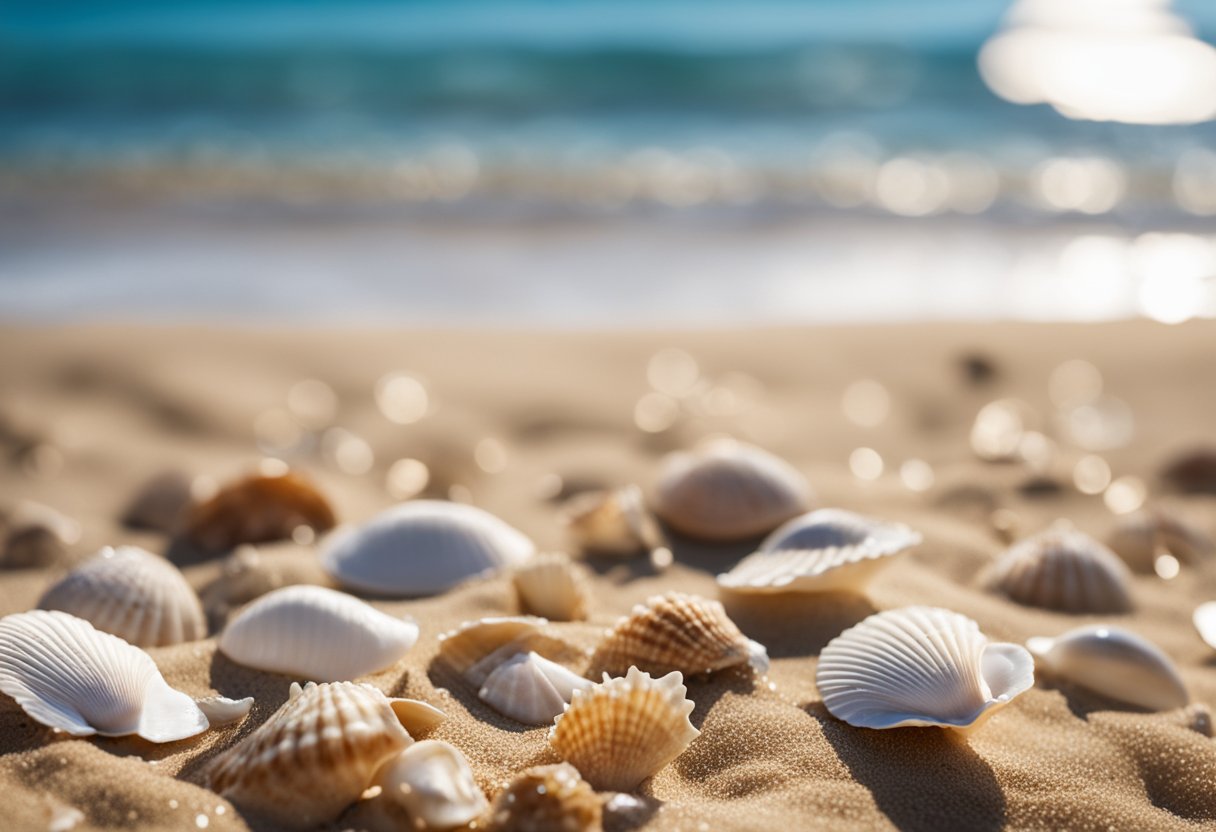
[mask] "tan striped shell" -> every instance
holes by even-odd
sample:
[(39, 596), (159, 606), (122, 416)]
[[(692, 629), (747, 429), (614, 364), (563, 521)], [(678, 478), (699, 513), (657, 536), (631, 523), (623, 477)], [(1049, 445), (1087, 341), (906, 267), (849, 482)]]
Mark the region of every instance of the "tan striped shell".
[(1126, 565), (1104, 545), (1074, 529), (1057, 526), (1016, 543), (997, 559), (987, 578), (991, 586), (1014, 601), (1025, 605), (1073, 613), (1123, 613), (1131, 611), (1130, 573)]
[(558, 660), (567, 660), (574, 657), (575, 651), (572, 646), (544, 632), (543, 627), (549, 623), (545, 619), (528, 616), (513, 617), (492, 617), (466, 622), (454, 630), (440, 635), (439, 658), (475, 688), (480, 689), (492, 672), (505, 662), (520, 653), (535, 652), (547, 658)]
[(493, 803), (487, 828), (492, 832), (602, 832), (603, 802), (575, 768), (566, 762), (554, 765), (533, 767), (517, 775), (496, 797)]
[(525, 612), (556, 621), (572, 621), (586, 619), (588, 615), (589, 595), (585, 578), (567, 555), (559, 553), (537, 555), (513, 571), (512, 580), (521, 609)]

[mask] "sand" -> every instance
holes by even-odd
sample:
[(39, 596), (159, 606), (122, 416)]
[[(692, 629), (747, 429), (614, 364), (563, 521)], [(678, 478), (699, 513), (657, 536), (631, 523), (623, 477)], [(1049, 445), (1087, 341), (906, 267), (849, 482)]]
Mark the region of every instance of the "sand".
[[(1048, 375), (1063, 359), (1084, 358), (1102, 370), (1106, 393), (1130, 404), (1136, 421), (1131, 443), (1102, 453), (1116, 476), (1134, 475), (1212, 532), (1216, 530), (1216, 496), (1169, 494), (1155, 473), (1177, 451), (1213, 438), (1215, 325), (954, 325), (649, 333), (410, 332), (119, 327), (7, 328), (0, 333), (1, 494), (6, 505), (32, 498), (78, 519), (84, 531), (68, 557), (51, 567), (0, 573), (0, 614), (27, 610), (55, 577), (101, 545), (127, 542), (169, 552), (164, 536), (124, 529), (117, 518), (142, 480), (169, 467), (225, 479), (251, 469), (261, 458), (253, 427), (260, 414), (283, 407), (294, 382), (323, 379), (340, 397), (335, 422), (367, 440), (376, 457), (370, 472), (346, 474), (317, 453), (290, 459), (329, 495), (341, 519), (357, 523), (395, 501), (385, 489), (386, 471), (397, 458), (419, 458), (431, 468), (430, 495), (455, 492), (510, 521), (548, 550), (563, 545), (552, 474), (561, 475), (565, 491), (628, 483), (651, 485), (661, 454), (715, 433), (729, 433), (767, 447), (806, 472), (821, 502), (909, 523), (925, 534), (924, 544), (880, 574), (864, 596), (800, 597), (728, 608), (746, 633), (767, 645), (774, 661), (766, 682), (735, 671), (687, 681), (700, 738), (640, 789), (632, 806), (607, 813), (609, 829), (1196, 829), (1216, 826), (1216, 755), (1200, 708), (1155, 714), (1137, 712), (1044, 678), (967, 739), (935, 729), (858, 730), (828, 715), (813, 684), (817, 655), (828, 640), (874, 611), (910, 604), (942, 605), (973, 617), (992, 638), (1019, 641), (1099, 620), (1119, 623), (1154, 640), (1175, 659), (1196, 703), (1216, 702), (1216, 661), (1189, 624), (1193, 606), (1216, 595), (1213, 567), (1185, 568), (1175, 579), (1137, 575), (1134, 614), (1099, 618), (1034, 610), (999, 598), (978, 585), (979, 572), (1006, 546), (989, 521), (994, 508), (1010, 509), (1026, 533), (1062, 517), (1099, 536), (1115, 521), (1100, 497), (1077, 492), (1068, 473), (1080, 454), (1064, 445), (1051, 475), (1059, 489), (1027, 489), (1025, 466), (980, 462), (967, 445), (971, 420), (984, 403), (1010, 394), (1026, 400), (1050, 422)], [(32, 722), (10, 699), (0, 700), (0, 773), (5, 829), (247, 829), (239, 809), (202, 787), (207, 761), (262, 723), (286, 698), (290, 678), (239, 667), (217, 653), (212, 639), (150, 651), (170, 682), (193, 695), (255, 696), (250, 719), (187, 741), (156, 746), (134, 739), (65, 739)], [(433, 663), (437, 635), (467, 619), (515, 610), (507, 582), (499, 577), (465, 586), (438, 598), (373, 603), (384, 610), (416, 616), (423, 636), (405, 660), (366, 679), (390, 694), (428, 699), (450, 716), (435, 735), (462, 748), (488, 794), (525, 766), (555, 760), (540, 729), (527, 730), (497, 715)], [(572, 642), (586, 647), (631, 605), (662, 589), (717, 595), (713, 577), (751, 549), (749, 544), (713, 547), (676, 539), (675, 564), (661, 574), (642, 562), (595, 562), (592, 621), (558, 626)], [(647, 359), (668, 346), (695, 355), (704, 376), (733, 391), (658, 434), (642, 433), (634, 423), (635, 402), (647, 392)], [(383, 418), (372, 395), (377, 378), (398, 369), (424, 378), (432, 406), (423, 420), (403, 427)], [(876, 427), (858, 426), (842, 415), (841, 393), (858, 378), (875, 378), (890, 392), (890, 415)], [(926, 460), (937, 475), (932, 489), (918, 493), (901, 484), (897, 467), (911, 457)], [(860, 481), (848, 468), (857, 447), (873, 447), (887, 463), (877, 481)], [(991, 360), (997, 373), (987, 384), (968, 384), (958, 359), (978, 351)], [(198, 590), (217, 577), (221, 563), (174, 552)], [(316, 574), (308, 548), (296, 552), (304, 576)], [(473, 450), (487, 437), (502, 444), (482, 453), (479, 467)], [(358, 828), (356, 813), (333, 828)]]

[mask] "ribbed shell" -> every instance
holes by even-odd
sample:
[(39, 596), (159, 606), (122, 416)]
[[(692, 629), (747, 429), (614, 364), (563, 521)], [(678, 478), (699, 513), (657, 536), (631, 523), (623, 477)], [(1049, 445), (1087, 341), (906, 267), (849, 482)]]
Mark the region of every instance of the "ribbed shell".
[(713, 442), (700, 451), (672, 453), (664, 460), (654, 495), (654, 512), (672, 528), (689, 537), (714, 542), (741, 540), (767, 533), (791, 518), (808, 510), (811, 505), (810, 489), (802, 475), (786, 462), (756, 447), (732, 441)]
[(794, 518), (777, 529), (764, 540), (756, 552), (746, 557), (728, 572), (717, 577), (719, 585), (734, 592), (749, 593), (854, 591), (864, 587), (876, 572), (891, 562), (891, 557), (921, 543), (921, 535), (903, 524), (880, 521), (840, 509), (820, 509)]
[(751, 656), (751, 643), (728, 617), (721, 603), (696, 596), (675, 592), (650, 597), (644, 604), (636, 605), (629, 616), (619, 620), (596, 649), (591, 661), (591, 672), (622, 675), (632, 666), (653, 674), (665, 674), (676, 670), (687, 675), (697, 675), (747, 663)]
[(563, 513), (567, 536), (574, 550), (586, 554), (631, 557), (646, 553), (666, 544), (657, 524), (646, 509), (641, 489), (634, 484), (613, 490), (584, 493), (573, 498), (565, 505)]
[(908, 607), (874, 614), (832, 640), (821, 653), (815, 680), (828, 710), (839, 719), (857, 727), (880, 729), (908, 726), (936, 726), (960, 729), (976, 727), (996, 710), (1033, 685), (1033, 657), (1020, 645), (989, 642), (975, 622), (960, 614), (940, 608)]
[(491, 832), (602, 832), (602, 801), (574, 767), (567, 763), (533, 767), (516, 776), (496, 797), (492, 805), (488, 827)]
[(197, 545), (210, 551), (225, 551), (244, 543), (259, 543), (290, 538), (297, 527), (306, 526), (319, 534), (333, 528), (336, 522), (334, 513), (328, 501), (309, 480), (293, 471), (279, 475), (254, 474), (224, 485), (214, 496), (191, 509), (185, 522), (186, 534)]
[(266, 594), (237, 615), (227, 626), (219, 640), (219, 649), (236, 662), (252, 667), (318, 681), (338, 681), (349, 680), (390, 666), (403, 656), (417, 641), (420, 629), (414, 621), (391, 616), (350, 595), (323, 587), (302, 585), (283, 588)]
[(998, 558), (989, 576), (989, 583), (1008, 598), (1025, 605), (1073, 613), (1123, 613), (1132, 610), (1129, 569), (1117, 556), (1103, 545), (1079, 531), (1056, 527), (1020, 541)]
[(361, 527), (334, 536), (322, 552), (322, 563), (327, 572), (342, 584), (376, 594), (396, 596), (420, 596), (440, 593), (465, 580), (481, 574), (520, 565), (534, 554), (535, 546), (524, 535), (493, 515), (469, 505), (439, 501), (420, 500), (400, 504), (383, 512)]
[(39, 609), (63, 611), (89, 621), (97, 628), (138, 646), (162, 646), (205, 638), (207, 634), (206, 621), (200, 601), (179, 570), (165, 559), (134, 546), (121, 546), (116, 548), (106, 547), (49, 588), (38, 602)]
[(1056, 638), (1032, 638), (1026, 644), (1039, 665), (1053, 675), (1113, 699), (1150, 710), (1168, 710), (1185, 706), (1190, 701), (1183, 681), (1174, 663), (1160, 648), (1136, 634), (1120, 628), (1104, 626), (1087, 626), (1072, 630)]
[(585, 578), (567, 555), (560, 553), (537, 555), (515, 569), (512, 576), (513, 583), (522, 611), (556, 621), (573, 621), (588, 618), (589, 595)]
[(635, 668), (631, 668), (625, 677), (611, 678), (605, 673), (602, 683), (585, 690), (575, 691), (571, 702), (555, 722), (548, 735), (550, 744), (559, 756), (576, 767), (596, 790), (631, 791), (682, 753), (700, 733), (688, 720), (695, 704), (686, 698), (687, 690), (678, 671), (657, 679)]
[(1216, 548), (1216, 544), (1204, 533), (1169, 512), (1159, 509), (1139, 511), (1121, 518), (1107, 540), (1109, 546), (1135, 571), (1153, 573), (1157, 555), (1168, 553), (1193, 566), (1212, 556)]
[(478, 786), (467, 760), (456, 747), (442, 741), (422, 741), (408, 747), (393, 760), (386, 764), (375, 779), (382, 792), (373, 799), (375, 812), (393, 829), (449, 829), (466, 826), (486, 810), (488, 802)]
[(533, 651), (549, 658), (565, 659), (575, 652), (571, 645), (545, 633), (542, 629), (548, 622), (541, 618), (523, 616), (519, 617), (492, 617), (466, 622), (454, 630), (440, 635), (439, 657), (476, 689), (480, 689), (492, 672), (504, 662), (518, 654)]
[(531, 725), (548, 725), (568, 705), (575, 690), (591, 687), (592, 682), (534, 652), (517, 654), (503, 662), (489, 675), (479, 691), (479, 697), (501, 714), (520, 722)]

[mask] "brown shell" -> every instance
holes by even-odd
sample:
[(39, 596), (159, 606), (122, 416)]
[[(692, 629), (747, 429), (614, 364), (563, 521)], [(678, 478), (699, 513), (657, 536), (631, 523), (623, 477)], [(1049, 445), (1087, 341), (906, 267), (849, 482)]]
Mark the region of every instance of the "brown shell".
[(277, 476), (254, 474), (223, 486), (212, 498), (194, 507), (186, 520), (186, 536), (198, 546), (211, 551), (225, 551), (244, 543), (258, 543), (290, 538), (298, 527), (305, 526), (320, 534), (335, 526), (335, 515), (328, 501), (309, 480), (296, 473), (288, 472)]
[(544, 632), (543, 627), (548, 623), (545, 619), (529, 616), (493, 617), (466, 622), (454, 630), (440, 635), (439, 658), (478, 690), (498, 666), (519, 653), (535, 652), (544, 657), (558, 662), (569, 661), (578, 655), (577, 648)]
[(1160, 476), (1180, 491), (1195, 493), (1216, 493), (1216, 449), (1204, 447), (1193, 449), (1174, 458), (1169, 465), (1164, 468)]
[(585, 577), (563, 552), (537, 555), (514, 570), (512, 580), (521, 611), (557, 621), (572, 621), (586, 619), (588, 615), (589, 595)]
[(1088, 613), (1122, 613), (1131, 611), (1130, 573), (1126, 565), (1104, 545), (1084, 534), (1070, 528), (1054, 527), (1017, 543), (998, 558), (987, 578), (991, 586), (1014, 601), (1026, 605), (1077, 614)]
[(602, 832), (602, 801), (574, 767), (567, 763), (534, 767), (516, 776), (494, 800), (487, 829), (491, 832)]
[(1206, 534), (1170, 512), (1158, 508), (1142, 510), (1121, 518), (1106, 540), (1108, 544), (1134, 571), (1152, 573), (1158, 555), (1168, 552), (1184, 563), (1194, 566), (1213, 555), (1216, 545)]
[(606, 555), (618, 557), (633, 557), (667, 545), (657, 523), (645, 507), (641, 489), (634, 484), (614, 490), (587, 492), (574, 497), (563, 507), (563, 519), (570, 544), (576, 552), (591, 555)]

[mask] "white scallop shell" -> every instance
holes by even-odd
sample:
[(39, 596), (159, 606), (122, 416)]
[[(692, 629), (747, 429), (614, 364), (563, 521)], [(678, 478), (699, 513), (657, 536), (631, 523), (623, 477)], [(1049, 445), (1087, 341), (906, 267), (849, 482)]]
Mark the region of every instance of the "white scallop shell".
[(162, 646), (205, 638), (207, 634), (206, 621), (200, 601), (179, 570), (165, 559), (134, 546), (121, 546), (116, 548), (106, 547), (49, 588), (38, 602), (39, 609), (63, 611), (87, 620), (100, 630), (113, 634), (136, 646)]
[(831, 641), (821, 653), (815, 680), (828, 710), (836, 717), (856, 727), (882, 729), (906, 726), (936, 726), (966, 730), (979, 726), (991, 714), (1034, 684), (1034, 659), (1021, 645), (989, 642), (974, 621), (958, 613), (939, 608), (914, 606), (873, 614)]
[(585, 579), (567, 555), (560, 553), (538, 555), (514, 570), (512, 580), (521, 606), (525, 612), (558, 621), (568, 621), (581, 620), (587, 617), (589, 597)]
[[(27, 714), (37, 722), (74, 736), (122, 736), (135, 734), (152, 742), (170, 742), (194, 736), (209, 728), (209, 718), (190, 696), (169, 686), (148, 653), (111, 634), (101, 632), (86, 621), (63, 612), (38, 610), (0, 618), (0, 690), (14, 698)], [(249, 705), (216, 698), (209, 705)]]
[(1103, 544), (1074, 529), (1058, 525), (1015, 543), (994, 562), (988, 578), (991, 585), (1009, 598), (1021, 604), (1071, 613), (1120, 613), (1131, 611), (1130, 573), (1126, 565)]
[(322, 564), (328, 573), (342, 584), (365, 592), (395, 596), (414, 596), (438, 594), (471, 577), (521, 564), (534, 554), (535, 546), (527, 537), (498, 518), (474, 506), (441, 501), (419, 500), (401, 504), (388, 509), (360, 527), (333, 535), (321, 553)]
[(1077, 628), (1055, 638), (1038, 637), (1027, 640), (1027, 646), (1038, 664), (1052, 674), (1100, 694), (1147, 710), (1167, 710), (1185, 706), (1190, 701), (1183, 681), (1174, 663), (1160, 648), (1135, 633), (1116, 627), (1096, 625)]
[(745, 593), (859, 591), (879, 570), (891, 562), (889, 558), (921, 543), (921, 535), (903, 524), (884, 522), (840, 509), (819, 509), (790, 520), (767, 537), (756, 552), (746, 557), (728, 572), (717, 577), (719, 585), (734, 592)]
[(1216, 601), (1201, 603), (1193, 612), (1193, 622), (1202, 639), (1212, 648), (1216, 650)]
[(501, 664), (490, 673), (479, 692), (479, 697), (500, 713), (522, 723), (533, 725), (548, 725), (561, 712), (570, 701), (574, 691), (592, 686), (592, 682), (534, 652), (517, 654)]
[(382, 768), (375, 781), (382, 791), (371, 801), (377, 804), (374, 808), (392, 829), (451, 829), (468, 825), (488, 808), (488, 803), (477, 783), (467, 760), (458, 749), (446, 742), (429, 740), (412, 744)]
[(259, 669), (321, 681), (350, 680), (392, 665), (414, 645), (419, 635), (418, 625), (413, 620), (395, 618), (350, 595), (320, 586), (300, 585), (282, 588), (266, 594), (238, 614), (226, 627), (219, 640), (219, 649), (235, 662)]

